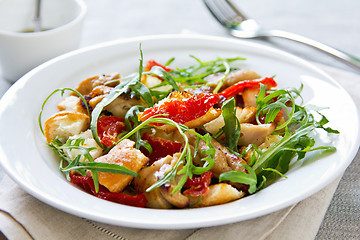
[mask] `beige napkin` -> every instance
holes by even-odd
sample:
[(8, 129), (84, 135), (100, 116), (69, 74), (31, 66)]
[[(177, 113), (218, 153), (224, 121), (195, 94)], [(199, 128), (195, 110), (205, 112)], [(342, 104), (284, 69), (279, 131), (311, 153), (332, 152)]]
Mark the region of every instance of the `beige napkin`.
[[(165, 230), (167, 231), (137, 229), (121, 227), (104, 224), (73, 216), (51, 207), (34, 198), (26, 193), (6, 175), (0, 183), (0, 230), (8, 239), (88, 239), (106, 239), (135, 240), (160, 239), (158, 240), (177, 239), (197, 240), (206, 239), (264, 239), (268, 240), (273, 239), (314, 239), (340, 179), (340, 177), (321, 191), (297, 204), (277, 212), (265, 216), (250, 220), (232, 224), (208, 228), (180, 230)], [(360, 75), (324, 66), (320, 66), (342, 84), (350, 93), (356, 102), (360, 104), (360, 97), (356, 93), (360, 91)]]

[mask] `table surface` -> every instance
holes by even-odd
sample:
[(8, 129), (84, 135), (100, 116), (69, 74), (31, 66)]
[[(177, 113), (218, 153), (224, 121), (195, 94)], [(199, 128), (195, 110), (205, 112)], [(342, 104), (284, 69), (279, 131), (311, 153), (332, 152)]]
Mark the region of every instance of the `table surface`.
[[(227, 32), (211, 15), (201, 0), (174, 0), (170, 1), (160, 0), (133, 0), (129, 1), (111, 0), (84, 0), (88, 7), (88, 11), (84, 25), (81, 47), (122, 38), (149, 35), (179, 33), (185, 30), (196, 33), (219, 36), (229, 36)], [(360, 0), (345, 0), (341, 1), (333, 0), (275, 0), (271, 1), (263, 0), (250, 1), (240, 0), (233, 0), (247, 15), (255, 19), (263, 26), (270, 29), (281, 29), (302, 35), (350, 53), (356, 56), (360, 56)], [(348, 235), (347, 239), (360, 239), (358, 220), (360, 216), (360, 161), (354, 161), (346, 171), (334, 196), (317, 235), (316, 239), (338, 239)], [(282, 39), (252, 39), (247, 41), (257, 42), (287, 51), (308, 60), (349, 71), (356, 71), (342, 63), (310, 47)], [(2, 78), (0, 69), (0, 97), (5, 93), (11, 84)], [(0, 179), (5, 175), (0, 168)]]

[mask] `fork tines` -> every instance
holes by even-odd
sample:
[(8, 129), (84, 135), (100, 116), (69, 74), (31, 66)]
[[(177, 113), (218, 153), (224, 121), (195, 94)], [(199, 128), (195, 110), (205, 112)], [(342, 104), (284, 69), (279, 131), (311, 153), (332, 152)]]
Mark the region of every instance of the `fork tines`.
[(223, 25), (227, 27), (230, 27), (237, 24), (247, 18), (235, 7), (235, 5), (229, 0), (203, 0), (205, 4), (215, 18)]

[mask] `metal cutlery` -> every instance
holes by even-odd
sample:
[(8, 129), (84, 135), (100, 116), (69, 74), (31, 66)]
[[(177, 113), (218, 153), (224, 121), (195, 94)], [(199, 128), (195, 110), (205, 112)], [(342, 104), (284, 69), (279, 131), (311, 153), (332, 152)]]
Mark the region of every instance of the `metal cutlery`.
[(284, 38), (305, 44), (322, 51), (329, 55), (334, 57), (360, 72), (360, 59), (347, 53), (324, 44), (300, 35), (280, 30), (263, 29), (254, 19), (247, 18), (230, 0), (203, 0), (207, 7), (213, 15), (223, 26), (227, 28), (232, 36), (240, 38), (252, 38), (275, 37)]

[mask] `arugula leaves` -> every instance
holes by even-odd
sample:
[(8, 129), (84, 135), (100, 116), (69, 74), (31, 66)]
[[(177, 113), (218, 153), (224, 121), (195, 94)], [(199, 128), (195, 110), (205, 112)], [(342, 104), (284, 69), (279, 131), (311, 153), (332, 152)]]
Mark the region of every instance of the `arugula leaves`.
[[(129, 132), (133, 129), (139, 126), (140, 122), (138, 118), (138, 114), (140, 114), (140, 112), (144, 111), (145, 107), (141, 106), (132, 106), (127, 112), (125, 116), (125, 122), (128, 133)], [(136, 141), (135, 142), (135, 147), (138, 149), (140, 149), (140, 147), (144, 147), (149, 153), (149, 155), (152, 151), (150, 144), (145, 141), (141, 139), (140, 131), (138, 131), (134, 133), (132, 140)]]
[(214, 60), (204, 62), (192, 55), (189, 56), (194, 59), (198, 64), (184, 68), (175, 70), (171, 72), (171, 74), (174, 80), (179, 83), (186, 84), (191, 87), (195, 85), (199, 87), (208, 83), (203, 79), (211, 74), (220, 73), (224, 73), (225, 76), (220, 80), (215, 92), (213, 93), (217, 93), (226, 77), (227, 74), (231, 71), (238, 69), (231, 67), (232, 63), (238, 61), (242, 61), (247, 59), (239, 57), (231, 58), (218, 58)]
[(40, 130), (44, 136), (44, 131), (42, 125), (42, 115), (44, 108), (46, 104), (52, 96), (56, 93), (60, 92), (62, 97), (64, 95), (65, 91), (70, 91), (76, 94), (82, 101), (86, 109), (89, 116), (90, 116), (90, 112), (89, 107), (83, 95), (77, 91), (71, 88), (64, 88), (60, 89), (57, 89), (50, 93), (44, 101), (41, 107), (40, 112), (38, 118), (38, 122)]
[[(98, 172), (104, 172), (121, 174), (130, 175), (136, 177), (140, 177), (138, 173), (132, 171), (123, 166), (118, 165), (114, 164), (95, 162), (90, 152), (97, 148), (83, 146), (86, 139), (82, 138), (73, 139), (69, 138), (64, 144), (57, 138), (52, 141), (48, 145), (52, 148), (54, 152), (60, 156), (61, 160), (59, 167), (60, 170), (65, 173), (68, 179), (70, 171), (76, 171), (85, 177), (86, 173), (86, 170), (90, 170), (92, 172), (95, 189), (97, 193), (99, 188), (98, 176)], [(82, 151), (73, 158), (72, 157), (71, 151), (76, 149)]]
[(249, 190), (247, 191), (251, 194), (254, 193), (257, 189), (257, 176), (254, 170), (248, 165), (244, 164), (240, 164), (240, 166), (244, 167), (249, 173), (238, 171), (231, 171), (220, 174), (219, 181), (220, 182), (227, 180), (234, 182), (241, 183), (248, 185), (249, 185)]
[[(215, 163), (214, 159), (215, 155), (215, 149), (211, 143), (211, 136), (207, 134), (203, 136), (185, 126), (167, 118), (161, 117), (163, 115), (154, 115), (138, 125), (120, 139), (119, 142), (123, 140), (128, 138), (137, 133), (146, 126), (156, 123), (165, 124), (173, 126), (179, 131), (184, 140), (184, 146), (179, 158), (171, 170), (166, 173), (164, 177), (154, 184), (147, 189), (147, 192), (159, 187), (175, 178), (176, 175), (183, 175), (180, 181), (174, 189), (173, 188), (172, 194), (180, 190), (186, 182), (188, 178), (192, 178), (192, 174), (201, 174), (211, 169)], [(201, 140), (205, 141), (206, 145), (208, 149), (202, 152), (208, 156), (201, 160), (205, 162), (204, 166), (198, 167), (193, 165), (193, 158), (187, 135), (184, 133), (187, 131), (194, 135)], [(178, 167), (183, 166), (181, 170)]]
[(222, 131), (225, 135), (226, 141), (226, 146), (231, 150), (235, 152), (238, 152), (238, 148), (237, 144), (240, 137), (241, 132), (241, 128), (240, 123), (237, 117), (236, 116), (236, 111), (235, 100), (236, 99), (232, 98), (223, 103), (222, 110), (222, 114), (224, 121), (224, 127), (222, 127)]
[[(265, 185), (267, 181), (271, 180), (279, 176), (285, 177), (284, 175), (289, 169), (293, 161), (298, 161), (304, 158), (306, 153), (312, 151), (321, 150), (331, 152), (337, 150), (332, 146), (328, 146), (314, 147), (316, 141), (308, 135), (317, 128), (323, 129), (329, 133), (334, 133), (338, 135), (339, 131), (323, 126), (329, 122), (325, 117), (317, 111), (316, 112), (322, 117), (320, 121), (316, 121), (313, 115), (304, 107), (300, 106), (295, 103), (295, 97), (301, 96), (302, 85), (299, 90), (294, 89), (288, 90), (278, 90), (266, 95), (264, 86), (262, 84), (257, 100), (258, 107), (256, 115), (257, 120), (260, 125), (259, 115), (265, 115), (265, 123), (272, 122), (280, 111), (286, 111), (288, 119), (276, 129), (285, 129), (281, 132), (275, 132), (274, 134), (282, 135), (281, 140), (267, 149), (263, 151), (256, 145), (248, 146), (253, 149), (250, 161), (250, 166), (244, 166), (248, 173), (235, 171), (221, 174), (219, 180), (222, 181), (227, 180), (239, 183), (250, 185), (249, 193), (253, 193), (256, 189), (260, 189)], [(311, 105), (311, 110), (320, 110)], [(229, 133), (229, 137), (235, 137)], [(234, 123), (230, 124), (234, 127)], [(246, 151), (250, 151), (248, 147)]]
[(101, 143), (97, 131), (97, 122), (104, 108), (112, 102), (122, 94), (127, 92), (130, 87), (139, 86), (138, 83), (138, 75), (136, 74), (131, 74), (126, 80), (122, 80), (119, 85), (118, 85), (111, 90), (109, 94), (105, 96), (101, 102), (99, 102), (93, 110), (91, 115), (91, 119), (90, 126), (93, 137), (97, 144), (104, 149), (108, 148), (107, 147)]

